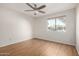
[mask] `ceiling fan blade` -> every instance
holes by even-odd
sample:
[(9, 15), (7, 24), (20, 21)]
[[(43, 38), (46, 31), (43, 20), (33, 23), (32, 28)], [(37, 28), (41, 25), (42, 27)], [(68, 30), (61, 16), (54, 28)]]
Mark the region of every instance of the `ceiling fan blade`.
[(36, 9), (41, 9), (46, 7), (46, 5), (43, 5), (38, 8)]
[(37, 7), (37, 6), (34, 2), (33, 4), (36, 9)]
[(33, 6), (28, 3), (26, 3), (27, 5), (33, 9), (35, 9)]
[(26, 11), (35, 11), (33, 10), (23, 10)]
[(40, 10), (37, 12), (44, 13), (46, 13), (44, 11), (40, 11)]

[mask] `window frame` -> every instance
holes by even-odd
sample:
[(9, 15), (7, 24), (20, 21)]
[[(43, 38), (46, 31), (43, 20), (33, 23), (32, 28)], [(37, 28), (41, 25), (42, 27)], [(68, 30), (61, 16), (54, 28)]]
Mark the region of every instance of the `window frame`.
[[(58, 17), (48, 18), (47, 22), (50, 20), (55, 20), (55, 24), (54, 27), (55, 25), (55, 30), (53, 30), (49, 29), (48, 27), (50, 26), (48, 26), (49, 24), (48, 22), (47, 28), (48, 28), (48, 31), (59, 32), (65, 32), (66, 30), (66, 25), (65, 21), (63, 22), (62, 20), (65, 20), (65, 16), (60, 16), (62, 17)], [(65, 26), (61, 28), (64, 28), (62, 30), (58, 30), (57, 27), (57, 19), (58, 19), (65, 24), (62, 26)], [(61, 18), (63, 19), (60, 19)]]

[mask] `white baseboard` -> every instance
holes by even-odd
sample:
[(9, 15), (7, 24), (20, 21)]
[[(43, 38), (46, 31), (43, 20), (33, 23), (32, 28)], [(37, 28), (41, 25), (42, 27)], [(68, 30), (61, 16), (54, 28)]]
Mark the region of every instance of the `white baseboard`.
[(18, 43), (23, 41), (32, 39), (32, 37), (27, 37), (29, 38), (22, 39), (15, 41), (5, 43), (7, 42), (3, 42), (1, 45), (0, 43), (0, 47), (4, 47), (12, 44)]

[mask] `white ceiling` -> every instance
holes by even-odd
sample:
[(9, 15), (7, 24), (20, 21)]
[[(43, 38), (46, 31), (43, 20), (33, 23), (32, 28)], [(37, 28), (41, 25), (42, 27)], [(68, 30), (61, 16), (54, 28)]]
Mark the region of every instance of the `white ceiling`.
[(46, 4), (45, 5), (47, 6), (43, 9), (41, 9), (47, 13), (43, 14), (39, 13), (36, 15), (34, 15), (34, 12), (26, 12), (23, 10), (27, 10), (32, 9), (30, 7), (23, 3), (1, 3), (0, 6), (5, 6), (16, 10), (20, 12), (22, 12), (30, 16), (35, 17), (39, 17), (51, 14), (58, 12), (60, 12), (64, 10), (71, 9), (76, 7), (77, 3), (36, 3), (38, 6)]

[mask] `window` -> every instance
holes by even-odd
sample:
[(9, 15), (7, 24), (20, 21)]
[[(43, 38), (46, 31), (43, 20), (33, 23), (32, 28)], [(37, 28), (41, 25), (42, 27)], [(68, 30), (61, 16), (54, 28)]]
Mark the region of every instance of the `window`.
[(65, 28), (66, 26), (64, 22), (64, 17), (56, 17), (58, 18), (54, 18), (48, 19), (48, 30), (51, 31), (56, 31), (60, 32), (61, 31), (65, 32)]

